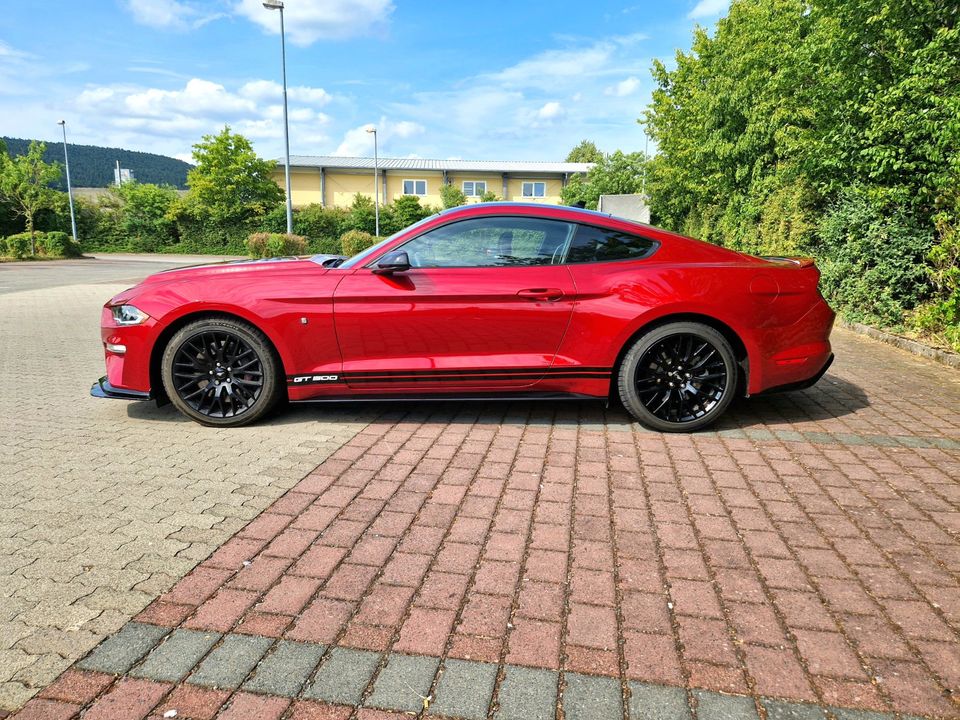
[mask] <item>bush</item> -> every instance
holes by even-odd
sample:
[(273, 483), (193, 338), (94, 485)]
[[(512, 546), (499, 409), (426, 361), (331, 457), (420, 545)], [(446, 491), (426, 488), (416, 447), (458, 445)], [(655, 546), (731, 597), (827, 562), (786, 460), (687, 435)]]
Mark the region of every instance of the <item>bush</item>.
[(307, 239), (301, 236), (276, 233), (252, 233), (247, 240), (247, 247), (249, 255), (254, 258), (284, 257), (305, 254), (307, 247)]
[(6, 256), (8, 251), (7, 246), (6, 238), (1, 236), (0, 237), (0, 257)]
[(448, 209), (464, 205), (466, 204), (466, 198), (461, 189), (447, 182), (440, 187), (440, 195), (442, 204), (444, 209)]
[(318, 239), (311, 239), (308, 245), (309, 251), (316, 254), (343, 255), (341, 243), (339, 238), (333, 238), (325, 237)]
[(296, 233), (310, 238), (314, 240), (330, 239), (336, 241), (342, 234), (348, 230), (348, 212), (341, 208), (327, 208), (315, 203), (306, 206), (296, 211), (294, 217), (294, 228)]
[(6, 250), (9, 255), (18, 259), (22, 259), (31, 254), (32, 248), (31, 237), (29, 233), (20, 233), (6, 237)]
[(902, 324), (904, 311), (912, 309), (929, 296), (931, 288), (925, 261), (933, 243), (933, 233), (893, 199), (871, 196), (853, 188), (844, 192), (840, 200), (826, 214), (819, 225), (823, 256), (818, 262), (822, 272), (821, 286), (825, 295), (853, 319), (895, 326)]
[(340, 241), (342, 252), (346, 256), (351, 257), (374, 245), (376, 240), (372, 234), (358, 230), (350, 230), (341, 236)]
[(36, 241), (38, 252), (44, 256), (71, 258), (81, 256), (81, 252), (78, 244), (74, 243), (72, 237), (63, 232), (54, 231), (45, 233), (38, 233), (36, 237)]

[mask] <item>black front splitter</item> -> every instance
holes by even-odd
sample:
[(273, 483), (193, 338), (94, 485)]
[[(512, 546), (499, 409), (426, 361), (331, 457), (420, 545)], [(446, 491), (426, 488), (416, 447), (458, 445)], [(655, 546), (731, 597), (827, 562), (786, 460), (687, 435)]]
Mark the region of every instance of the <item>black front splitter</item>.
[(151, 393), (147, 392), (118, 388), (109, 383), (105, 375), (92, 385), (90, 392), (91, 396), (103, 399), (116, 399), (142, 401), (151, 399)]

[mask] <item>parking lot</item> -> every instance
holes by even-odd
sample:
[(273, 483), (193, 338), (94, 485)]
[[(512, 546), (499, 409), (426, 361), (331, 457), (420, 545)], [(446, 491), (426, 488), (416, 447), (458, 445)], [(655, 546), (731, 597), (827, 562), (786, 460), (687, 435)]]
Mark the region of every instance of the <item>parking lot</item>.
[(172, 409), (89, 399), (89, 384), (103, 372), (97, 322), (102, 301), (163, 264), (156, 259), (118, 258), (0, 266), (0, 709), (17, 710), (33, 696), (18, 718), (139, 718), (176, 709), (180, 718), (386, 718), (408, 713), (461, 718), (640, 718), (877, 720), (896, 717), (960, 717), (960, 373), (838, 329), (834, 336), (837, 361), (819, 385), (805, 392), (740, 401), (717, 428), (693, 436), (646, 432), (620, 411), (589, 403), (414, 404), (294, 408), (259, 426), (224, 432), (185, 422)]

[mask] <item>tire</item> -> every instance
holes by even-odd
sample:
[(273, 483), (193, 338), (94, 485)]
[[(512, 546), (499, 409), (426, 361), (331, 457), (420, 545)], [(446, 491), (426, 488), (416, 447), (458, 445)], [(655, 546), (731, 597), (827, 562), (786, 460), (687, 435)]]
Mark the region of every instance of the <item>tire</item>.
[(709, 326), (693, 322), (675, 322), (655, 328), (636, 340), (625, 355), (618, 374), (618, 388), (620, 399), (629, 413), (646, 427), (663, 432), (690, 432), (710, 425), (722, 416), (735, 396), (738, 377), (738, 368), (733, 348), (723, 335)]
[(171, 401), (184, 415), (201, 424), (214, 427), (237, 427), (255, 422), (268, 413), (282, 396), (280, 362), (266, 336), (256, 328), (244, 322), (226, 318), (212, 318), (195, 321), (178, 330), (167, 343), (161, 361), (161, 375), (164, 388)]

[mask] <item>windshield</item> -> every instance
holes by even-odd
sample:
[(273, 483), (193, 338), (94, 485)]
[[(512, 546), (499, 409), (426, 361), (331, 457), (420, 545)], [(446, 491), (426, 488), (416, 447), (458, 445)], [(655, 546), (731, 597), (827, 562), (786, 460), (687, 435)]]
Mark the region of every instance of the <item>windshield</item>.
[(403, 229), (365, 250), (343, 262), (339, 267), (341, 269), (349, 269), (361, 265), (370, 257), (374, 255), (389, 243), (401, 234), (410, 232), (436, 218), (438, 214), (434, 214), (423, 219), (414, 224)]

